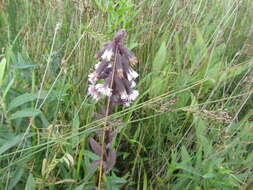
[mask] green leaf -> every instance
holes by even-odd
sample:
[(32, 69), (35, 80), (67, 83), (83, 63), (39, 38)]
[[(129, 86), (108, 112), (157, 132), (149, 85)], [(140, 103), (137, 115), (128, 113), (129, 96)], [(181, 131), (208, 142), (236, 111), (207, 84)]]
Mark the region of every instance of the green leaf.
[(73, 190), (83, 190), (84, 188), (84, 184), (82, 184), (80, 185)]
[(112, 176), (108, 176), (106, 179), (106, 183), (105, 181), (106, 185), (106, 189), (109, 190), (119, 190), (122, 185), (122, 184), (126, 183), (126, 180), (124, 178), (120, 178), (114, 175)]
[(192, 174), (196, 176), (202, 176), (200, 172), (195, 168), (194, 168), (191, 166), (183, 164), (178, 164), (178, 169), (181, 169)]
[(182, 158), (182, 162), (186, 163), (190, 162), (192, 158), (191, 157), (188, 152), (185, 146), (182, 146), (181, 151)]
[(28, 109), (24, 109), (20, 111), (18, 111), (12, 114), (11, 115), (9, 119), (11, 120), (20, 118), (29, 117), (34, 117), (40, 114), (42, 112), (38, 109), (32, 108), (26, 108)]
[(163, 67), (166, 61), (166, 56), (167, 54), (166, 43), (164, 42), (163, 41), (157, 53), (156, 54), (152, 67), (152, 71), (154, 75), (159, 75), (162, 70)]
[(46, 93), (42, 92), (40, 95), (40, 97), (38, 93), (34, 94), (30, 93), (26, 93), (19, 96), (13, 99), (10, 104), (8, 108), (8, 111), (10, 111), (17, 107), (26, 103), (29, 102), (36, 100), (37, 98), (42, 99), (44, 99), (46, 97)]
[(79, 142), (79, 138), (78, 133), (80, 124), (79, 117), (80, 116), (76, 115), (73, 120), (72, 123), (72, 136), (75, 137), (71, 139), (73, 147), (73, 148), (76, 147), (76, 146)]
[(35, 188), (34, 187), (35, 181), (33, 177), (32, 173), (30, 173), (28, 178), (27, 181), (26, 185), (25, 190), (34, 190)]
[(86, 156), (91, 159), (94, 160), (98, 160), (101, 158), (99, 156), (92, 152), (88, 151), (84, 151), (84, 156)]
[(4, 91), (3, 95), (3, 99), (5, 99), (6, 96), (11, 87), (14, 83), (14, 78), (12, 78), (12, 79), (8, 84)]
[(166, 86), (167, 88), (168, 77), (166, 73), (168, 72), (169, 66), (170, 65), (166, 65), (166, 59), (167, 53), (166, 44), (167, 43), (163, 42), (160, 47), (157, 53), (156, 54), (152, 67), (152, 79), (150, 87), (150, 94), (153, 98), (154, 97), (161, 94), (163, 92), (167, 91)]
[(31, 62), (24, 59), (21, 53), (16, 54), (18, 55), (13, 55), (15, 56), (15, 60), (17, 61), (13, 62), (18, 64), (15, 64), (11, 65), (12, 68), (17, 69), (25, 69), (38, 67), (38, 64), (35, 64)]
[(204, 176), (203, 174), (203, 178), (208, 179), (212, 178), (216, 176), (214, 173), (210, 172), (208, 174), (207, 172)]
[(104, 6), (101, 0), (96, 0), (94, 1), (96, 5), (100, 10), (104, 12), (105, 10)]
[[(9, 139), (4, 143), (3, 144), (0, 148), (0, 155), (9, 149), (15, 146), (21, 142), (22, 140), (23, 138), (24, 140), (24, 134), (22, 134), (24, 133), (20, 134), (17, 136), (15, 136)], [(29, 137), (32, 135), (30, 134), (28, 137)]]
[(1, 87), (3, 83), (3, 79), (5, 71), (6, 65), (6, 60), (7, 59), (3, 58), (0, 63), (0, 87)]
[(9, 188), (8, 188), (9, 190), (13, 189), (20, 180), (24, 173), (24, 168), (20, 167), (16, 167), (15, 171), (11, 179), (9, 184)]
[(148, 188), (147, 175), (146, 171), (144, 169), (143, 182), (143, 190), (147, 190)]

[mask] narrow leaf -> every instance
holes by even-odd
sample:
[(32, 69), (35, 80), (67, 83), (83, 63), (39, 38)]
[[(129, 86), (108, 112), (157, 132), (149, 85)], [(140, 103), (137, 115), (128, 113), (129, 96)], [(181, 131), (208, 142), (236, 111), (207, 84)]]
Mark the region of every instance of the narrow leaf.
[(46, 97), (46, 93), (42, 92), (39, 97), (39, 94), (26, 93), (19, 96), (13, 99), (8, 107), (8, 111), (10, 111), (15, 108), (28, 102), (30, 102), (36, 100), (37, 98), (42, 99), (44, 99)]
[[(9, 149), (13, 147), (22, 141), (24, 135), (23, 133), (19, 135), (11, 138), (3, 144), (0, 148), (0, 155)], [(29, 137), (32, 135), (27, 136)]]
[(7, 59), (3, 58), (0, 63), (0, 87), (1, 87), (3, 83), (3, 79), (6, 66), (6, 60)]
[(34, 187), (35, 181), (33, 177), (32, 173), (30, 173), (28, 178), (27, 181), (26, 185), (25, 190), (34, 190), (35, 188)]
[(11, 120), (20, 118), (29, 117), (34, 117), (40, 114), (41, 112), (39, 109), (29, 108), (25, 109), (24, 109), (20, 111), (18, 111), (12, 114), (9, 119)]
[(10, 181), (8, 189), (10, 190), (13, 189), (20, 180), (24, 173), (24, 168), (22, 167), (17, 167), (16, 166), (15, 171)]
[(84, 188), (85, 183), (84, 183), (80, 185), (73, 190), (83, 190)]

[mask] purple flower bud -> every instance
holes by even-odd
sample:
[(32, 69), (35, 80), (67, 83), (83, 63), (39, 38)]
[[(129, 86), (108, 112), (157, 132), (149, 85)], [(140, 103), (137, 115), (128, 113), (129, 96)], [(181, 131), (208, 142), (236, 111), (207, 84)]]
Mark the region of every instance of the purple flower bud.
[(119, 30), (116, 34), (115, 37), (114, 41), (115, 39), (115, 42), (120, 43), (118, 42), (122, 42), (125, 36), (126, 32), (124, 29)]

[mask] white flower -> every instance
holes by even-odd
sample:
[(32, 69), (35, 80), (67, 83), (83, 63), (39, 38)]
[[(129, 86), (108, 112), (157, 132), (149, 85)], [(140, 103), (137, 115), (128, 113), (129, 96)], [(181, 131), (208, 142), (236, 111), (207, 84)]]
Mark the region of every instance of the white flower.
[(98, 68), (101, 62), (98, 62), (94, 67), (96, 70)]
[(127, 95), (126, 91), (123, 91), (120, 95), (121, 99), (124, 100), (128, 100), (128, 93)]
[(127, 73), (127, 77), (129, 81), (133, 80), (137, 78), (139, 76), (137, 72), (136, 72), (132, 69), (130, 68), (129, 72)]
[(90, 83), (94, 84), (98, 79), (98, 77), (97, 79), (98, 75), (95, 71), (93, 72), (88, 75), (88, 79)]
[(114, 52), (110, 49), (111, 50), (105, 50), (105, 51), (101, 57), (103, 60), (110, 61), (112, 57), (113, 53)]
[(102, 84), (97, 84), (96, 87), (97, 91), (106, 96), (111, 96), (112, 94), (112, 89), (107, 86), (108, 85)]
[(128, 101), (123, 104), (127, 107), (129, 107), (130, 106), (130, 102)]
[(130, 86), (132, 88), (134, 88), (136, 85), (135, 81), (132, 80)]
[(97, 90), (95, 86), (96, 85), (89, 85), (88, 92), (88, 94), (92, 96), (92, 98), (96, 100), (97, 101), (102, 98), (101, 97), (101, 96)]
[(128, 99), (131, 101), (133, 101), (138, 97), (139, 93), (137, 90), (133, 90), (131, 94), (129, 95)]

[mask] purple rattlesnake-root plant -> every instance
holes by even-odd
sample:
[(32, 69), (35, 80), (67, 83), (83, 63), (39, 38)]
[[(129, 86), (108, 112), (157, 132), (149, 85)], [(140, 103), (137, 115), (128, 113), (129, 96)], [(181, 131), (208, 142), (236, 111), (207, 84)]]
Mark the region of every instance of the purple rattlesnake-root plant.
[(89, 141), (91, 148), (96, 154), (100, 156), (100, 159), (91, 164), (94, 166), (100, 166), (99, 175), (97, 183), (98, 189), (100, 189), (101, 181), (101, 176), (105, 173), (110, 171), (114, 166), (116, 162), (116, 152), (111, 143), (115, 132), (113, 132), (111, 127), (108, 127), (107, 120), (107, 116), (112, 115), (115, 104), (122, 104), (127, 107), (130, 106), (131, 102), (135, 100), (139, 94), (137, 90), (133, 90), (136, 85), (134, 80), (138, 77), (138, 73), (133, 70), (131, 66), (137, 64), (137, 60), (133, 52), (123, 45), (123, 41), (126, 34), (125, 30), (119, 30), (116, 34), (113, 41), (105, 43), (103, 49), (97, 52), (95, 58), (98, 59), (98, 62), (88, 76), (89, 83), (88, 93), (96, 102), (103, 98), (107, 97), (107, 104), (106, 111), (96, 116), (100, 119), (105, 117), (104, 122), (105, 127), (102, 131), (96, 132), (100, 139), (101, 144), (91, 137)]

